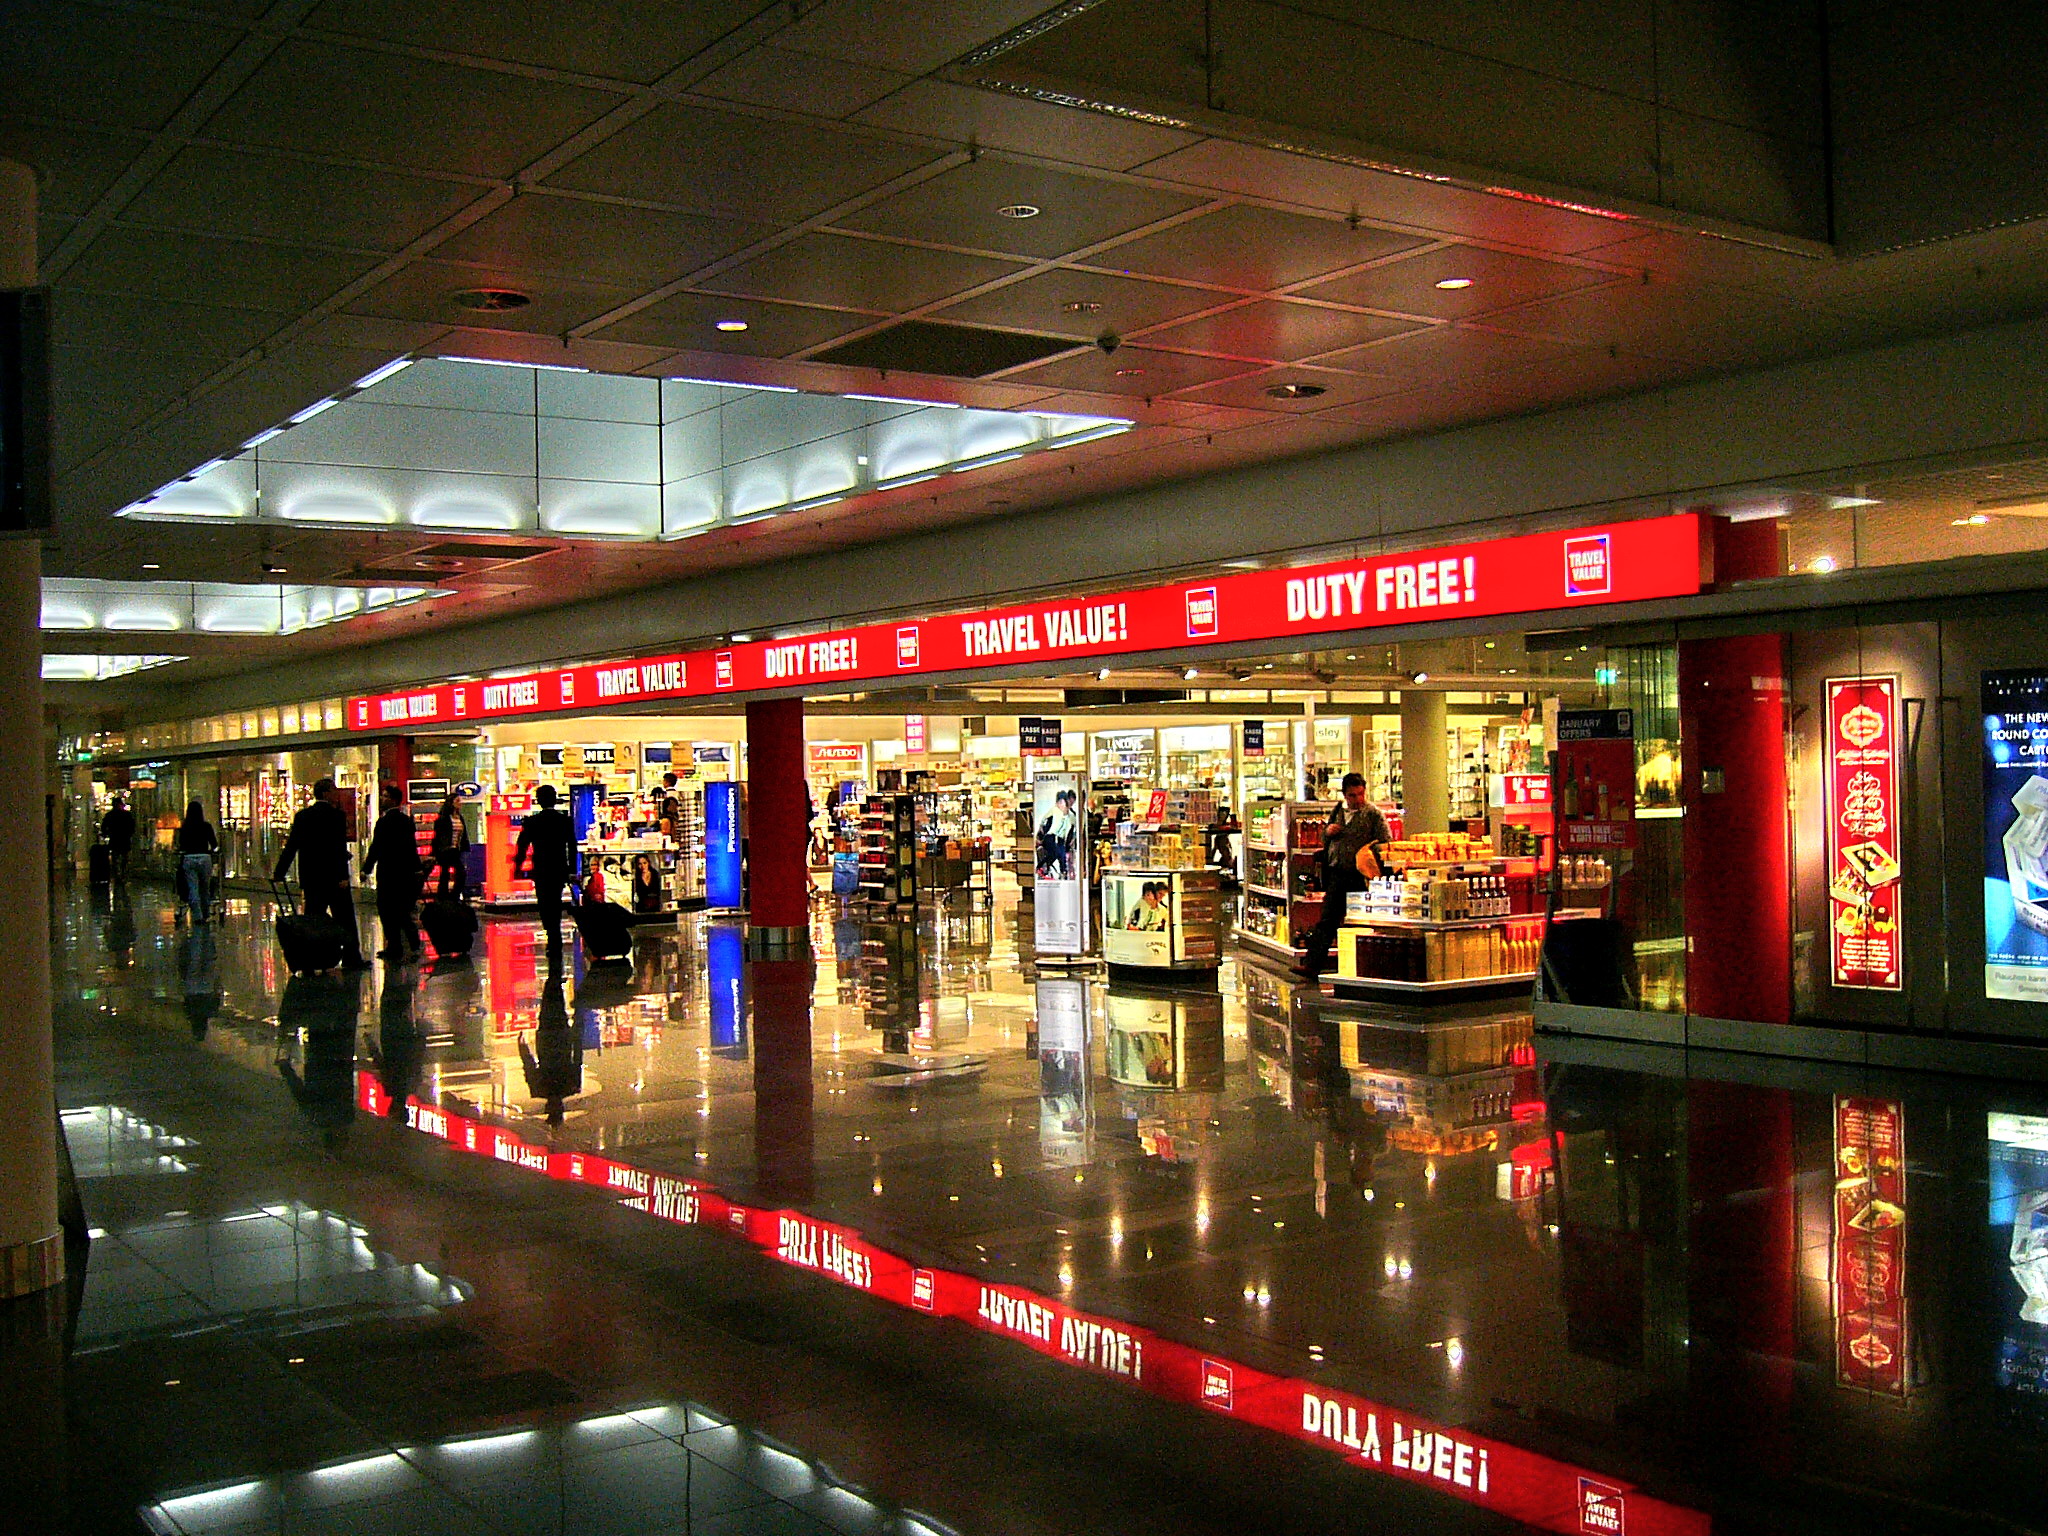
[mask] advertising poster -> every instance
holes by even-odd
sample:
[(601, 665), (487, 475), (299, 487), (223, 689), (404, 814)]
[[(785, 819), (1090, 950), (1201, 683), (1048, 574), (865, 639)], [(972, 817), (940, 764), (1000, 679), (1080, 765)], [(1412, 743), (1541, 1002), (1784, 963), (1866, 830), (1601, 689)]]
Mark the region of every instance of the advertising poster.
[(721, 780), (705, 785), (705, 883), (708, 908), (736, 910), (745, 905), (742, 847), (742, 816), (739, 784)]
[(2048, 1412), (2048, 1117), (1994, 1111), (1987, 1114), (1989, 1222), (1999, 1241), (1998, 1250), (2010, 1277), (1998, 1290), (2000, 1301), (1996, 1311), (1999, 1339), (1995, 1378), (1998, 1386)]
[(1265, 749), (1265, 722), (1261, 720), (1245, 720), (1242, 726), (1242, 756), (1263, 756)]
[(1635, 844), (1635, 750), (1631, 710), (1559, 710), (1552, 801), (1559, 847), (1564, 852), (1591, 852), (1630, 848)]
[(1052, 1163), (1072, 1163), (1086, 1160), (1089, 1137), (1088, 1021), (1090, 1008), (1087, 981), (1081, 977), (1043, 976), (1035, 983), (1040, 1090), (1039, 1146), (1041, 1156)]
[(1981, 683), (1985, 738), (1984, 772), (1986, 997), (2029, 1002), (2048, 1001), (2048, 672), (1986, 672)]
[(1902, 1398), (1908, 1392), (1905, 1289), (1906, 1231), (1903, 1105), (1896, 1101), (1838, 1096), (1834, 1101), (1833, 1306), (1838, 1384)]
[(1829, 678), (1824, 685), (1826, 709), (1825, 801), (1828, 815), (1827, 860), (1833, 985), (1845, 988), (1899, 990), (1902, 984), (1901, 937), (1900, 726), (1898, 677)]
[(1087, 848), (1087, 785), (1080, 773), (1041, 773), (1033, 780), (1033, 815), (1035, 874), (1035, 946), (1040, 955), (1078, 957), (1088, 951), (1089, 930)]
[(1062, 756), (1062, 723), (1059, 717), (1034, 717), (1026, 716), (1019, 719), (1019, 744), (1020, 756)]
[(1111, 871), (1102, 876), (1103, 932), (1104, 958), (1109, 964), (1145, 967), (1168, 967), (1174, 960), (1171, 881), (1148, 873), (1123, 873)]

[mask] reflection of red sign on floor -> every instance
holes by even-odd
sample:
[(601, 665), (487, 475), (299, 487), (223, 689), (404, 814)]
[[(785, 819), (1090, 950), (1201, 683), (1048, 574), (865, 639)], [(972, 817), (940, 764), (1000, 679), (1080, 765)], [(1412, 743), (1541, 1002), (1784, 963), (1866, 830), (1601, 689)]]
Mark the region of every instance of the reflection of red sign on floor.
[(1226, 1412), (1234, 1411), (1234, 1371), (1228, 1363), (1206, 1358), (1201, 1361), (1201, 1402)]
[(1580, 1531), (1594, 1536), (1626, 1536), (1626, 1507), (1624, 1490), (1583, 1477), (1579, 1480), (1580, 1500)]
[(1908, 1393), (1905, 1299), (1905, 1162), (1903, 1146), (1903, 1106), (1895, 1101), (1840, 1097), (1835, 1099), (1834, 1238), (1833, 1303), (1838, 1384), (1901, 1397)]
[(1901, 848), (1899, 828), (1899, 680), (1893, 676), (1828, 679), (1825, 685), (1827, 733), (1825, 757), (1830, 931), (1833, 985), (1846, 988), (1893, 990), (1901, 989)]

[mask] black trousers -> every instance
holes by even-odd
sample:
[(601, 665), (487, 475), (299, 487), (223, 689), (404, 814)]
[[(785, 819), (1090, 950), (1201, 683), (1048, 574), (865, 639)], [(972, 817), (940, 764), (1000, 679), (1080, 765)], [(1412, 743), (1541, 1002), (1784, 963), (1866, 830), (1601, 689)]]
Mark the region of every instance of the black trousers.
[(343, 935), (344, 961), (357, 966), (363, 964), (356, 911), (350, 884), (345, 880), (304, 886), (304, 914), (309, 917), (327, 917), (338, 925)]
[(1325, 865), (1323, 905), (1320, 918), (1307, 940), (1304, 968), (1318, 974), (1328, 969), (1330, 950), (1339, 927), (1344, 920), (1348, 894), (1367, 889), (1367, 881), (1351, 863), (1341, 863), (1334, 866)]
[(536, 876), (533, 881), (540, 919), (552, 945), (560, 945), (563, 893), (566, 877), (547, 878)]
[(387, 882), (380, 880), (377, 897), (378, 915), (384, 938), (384, 949), (396, 955), (410, 954), (416, 956), (422, 951), (416, 912), (416, 883), (410, 880)]

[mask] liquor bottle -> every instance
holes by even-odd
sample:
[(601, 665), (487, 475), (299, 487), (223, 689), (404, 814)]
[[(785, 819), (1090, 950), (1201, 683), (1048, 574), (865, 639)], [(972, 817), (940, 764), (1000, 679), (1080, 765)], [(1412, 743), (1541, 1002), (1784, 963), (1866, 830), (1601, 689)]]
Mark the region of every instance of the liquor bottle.
[(1596, 784), (1596, 802), (1598, 819), (1604, 822), (1609, 819), (1609, 786), (1603, 778)]
[(1562, 817), (1567, 820), (1578, 819), (1578, 803), (1577, 780), (1572, 760), (1567, 756), (1563, 761)]

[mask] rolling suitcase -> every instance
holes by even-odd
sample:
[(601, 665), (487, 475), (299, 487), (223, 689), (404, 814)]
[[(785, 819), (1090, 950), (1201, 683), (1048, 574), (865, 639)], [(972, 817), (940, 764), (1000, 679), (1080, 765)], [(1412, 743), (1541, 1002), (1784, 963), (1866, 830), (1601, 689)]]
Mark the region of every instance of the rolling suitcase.
[(275, 923), (276, 935), (291, 974), (301, 975), (334, 969), (342, 963), (345, 946), (344, 936), (339, 925), (330, 919), (309, 917), (292, 910), (288, 889), (280, 886), (276, 888), (278, 907)]
[(599, 962), (628, 960), (632, 947), (632, 931), (630, 915), (624, 907), (612, 902), (582, 900), (573, 905), (572, 912), (588, 960)]
[(465, 902), (454, 898), (442, 897), (423, 902), (419, 915), (420, 924), (438, 959), (466, 958), (471, 952), (478, 929), (478, 920), (474, 909)]

